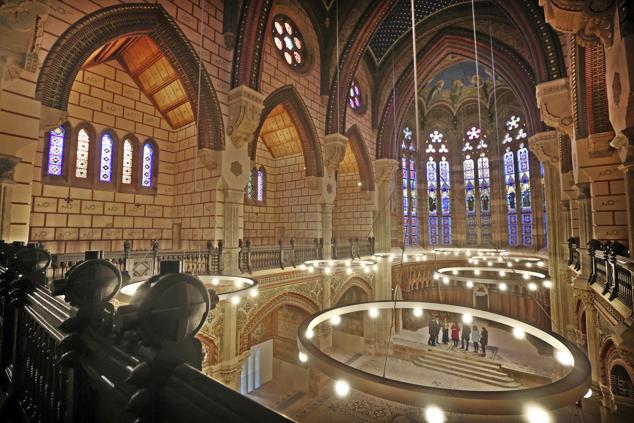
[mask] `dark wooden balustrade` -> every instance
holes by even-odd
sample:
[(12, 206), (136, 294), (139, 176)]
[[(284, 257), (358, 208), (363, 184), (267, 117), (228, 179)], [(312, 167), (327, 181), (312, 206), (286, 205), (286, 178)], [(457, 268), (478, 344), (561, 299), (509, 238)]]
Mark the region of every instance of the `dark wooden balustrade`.
[(633, 289), (632, 284), (634, 277), (634, 260), (627, 257), (628, 253), (627, 248), (621, 244), (615, 241), (611, 241), (603, 243), (597, 240), (591, 240), (588, 245), (588, 249), (591, 265), (591, 270), (588, 281), (589, 285), (596, 285), (600, 291), (609, 301), (613, 301), (617, 299), (630, 309), (630, 315), (633, 308)]
[(51, 256), (43, 249), (15, 244), (0, 244), (0, 392), (6, 399), (0, 420), (51, 423), (172, 422), (291, 422), (287, 418), (243, 396), (200, 372), (202, 350), (200, 342), (194, 337), (219, 299), (213, 291), (208, 291), (198, 279), (187, 273), (158, 274), (139, 289), (129, 305), (115, 309), (109, 301), (121, 287), (122, 275), (117, 265), (108, 260), (94, 259), (77, 262), (72, 269), (66, 269), (64, 278), (52, 281), (46, 288), (46, 275)]
[(239, 268), (242, 273), (250, 273), (257, 271), (272, 269), (284, 269), (290, 267), (294, 268), (306, 261), (311, 260), (323, 259), (323, 239), (315, 239), (312, 245), (296, 245), (295, 241), (291, 239), (286, 245), (280, 240), (277, 246), (252, 246), (251, 240), (239, 241)]

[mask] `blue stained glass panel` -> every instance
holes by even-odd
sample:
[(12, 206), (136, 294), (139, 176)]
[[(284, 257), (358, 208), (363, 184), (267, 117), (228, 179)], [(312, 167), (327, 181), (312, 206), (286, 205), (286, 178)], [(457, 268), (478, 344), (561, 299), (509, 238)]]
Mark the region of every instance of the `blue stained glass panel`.
[(143, 146), (142, 157), (142, 187), (152, 187), (153, 156), (153, 149), (151, 144), (147, 143)]
[(48, 170), (47, 171), (48, 175), (58, 176), (62, 176), (63, 171), (64, 151), (64, 141), (65, 131), (63, 127), (59, 127), (49, 132)]
[(111, 182), (112, 178), (112, 165), (113, 143), (112, 137), (108, 132), (102, 136), (101, 145), (100, 170), (100, 181), (105, 182)]

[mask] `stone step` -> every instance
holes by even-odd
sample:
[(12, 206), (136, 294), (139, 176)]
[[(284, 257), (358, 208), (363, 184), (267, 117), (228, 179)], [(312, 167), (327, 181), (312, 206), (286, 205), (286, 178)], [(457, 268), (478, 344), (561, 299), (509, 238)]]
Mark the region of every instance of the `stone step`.
[(501, 364), (478, 356), (474, 353), (470, 351), (469, 352), (451, 351), (429, 348), (425, 350), (424, 355), (438, 357), (441, 359), (449, 359), (456, 362), (461, 362), (470, 365), (476, 362), (480, 367), (484, 367), (493, 370), (501, 371)]
[(502, 387), (510, 389), (520, 388), (521, 385), (504, 373), (491, 371), (487, 369), (483, 369), (475, 370), (467, 367), (459, 363), (447, 363), (432, 359), (427, 359), (423, 357), (417, 357), (413, 362), (417, 366), (465, 378), (471, 380), (494, 386)]

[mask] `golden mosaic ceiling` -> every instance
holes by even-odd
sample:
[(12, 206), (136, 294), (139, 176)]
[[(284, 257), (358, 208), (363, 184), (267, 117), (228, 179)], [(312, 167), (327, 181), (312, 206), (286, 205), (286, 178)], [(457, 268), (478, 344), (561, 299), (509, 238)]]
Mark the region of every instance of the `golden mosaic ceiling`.
[(276, 158), (294, 155), (301, 154), (302, 150), (298, 133), (296, 128), (291, 118), (283, 104), (280, 104), (272, 109), (263, 124), (259, 133), (260, 137), (273, 157)]
[(349, 142), (348, 143), (345, 152), (344, 158), (339, 167), (338, 174), (344, 174), (359, 173), (358, 167), (356, 159)]
[(167, 58), (154, 42), (148, 36), (131, 36), (120, 38), (106, 44), (94, 52), (84, 64), (84, 69), (111, 60), (117, 60), (127, 71), (172, 127), (177, 129), (194, 121), (193, 109), (179, 76)]

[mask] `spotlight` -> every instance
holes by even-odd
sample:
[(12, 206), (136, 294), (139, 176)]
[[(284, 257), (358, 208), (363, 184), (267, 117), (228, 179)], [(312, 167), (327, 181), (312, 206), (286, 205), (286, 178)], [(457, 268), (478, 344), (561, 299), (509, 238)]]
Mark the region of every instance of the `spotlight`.
[(305, 264), (301, 264), (299, 267), (299, 269), (303, 271), (307, 269), (305, 268), (307, 268)]
[(374, 308), (370, 308), (368, 313), (370, 317), (370, 318), (374, 319), (378, 317), (379, 313), (378, 309)]
[(565, 366), (573, 366), (574, 364), (574, 359), (570, 353), (558, 350), (556, 353), (556, 358), (560, 363), (561, 364)]
[(589, 389), (586, 393), (585, 395), (584, 393), (584, 399), (587, 399), (591, 397), (593, 393), (592, 390), (593, 389)]
[(488, 261), (487, 264), (487, 266), (492, 266), (492, 262)]
[(219, 279), (217, 278), (212, 278), (212, 281), (211, 281), (214, 286), (220, 285), (219, 284)]
[(469, 288), (473, 288), (474, 284), (473, 282), (469, 280), (469, 281), (466, 282), (466, 286)]
[(338, 380), (335, 384), (334, 388), (336, 393), (338, 397), (344, 397), (348, 395), (350, 388), (349, 384), (344, 380)]
[(340, 324), (341, 322), (341, 318), (339, 315), (335, 315), (331, 317), (330, 320), (331, 325), (336, 326)]
[(313, 273), (315, 269), (313, 268), (315, 267), (312, 266), (308, 267), (308, 271), (309, 273)]
[(548, 289), (552, 288), (552, 282), (550, 280), (546, 280), (543, 282), (543, 286)]
[(530, 263), (526, 263), (526, 267), (529, 268), (533, 267), (532, 266), (532, 263), (528, 262)]
[(506, 273), (505, 271), (499, 271), (499, 276), (503, 277), (507, 274)]
[(256, 289), (254, 289), (250, 291), (250, 295), (253, 299), (254, 298), (258, 296), (258, 290)]
[(377, 270), (378, 272), (378, 266), (379, 265), (375, 264), (372, 266), (372, 270), (376, 272)]
[(473, 317), (471, 314), (465, 313), (462, 317), (463, 324), (464, 323), (468, 324), (472, 323), (473, 319)]
[(503, 261), (501, 257), (498, 257), (497, 262), (501, 263)]
[(436, 273), (434, 273), (433, 278), (434, 280), (438, 280), (440, 277), (440, 275)]
[(347, 268), (346, 270), (346, 274), (348, 275), (352, 274), (352, 270), (351, 268)]
[(234, 286), (239, 289), (242, 288), (243, 284), (243, 282), (239, 280), (237, 280), (234, 282)]
[(468, 263), (473, 264), (473, 259), (469, 258), (471, 259), (468, 259)]
[(331, 267), (327, 267), (324, 269), (324, 273), (327, 275), (329, 275), (333, 272), (332, 271)]
[(519, 258), (515, 258), (514, 260), (515, 262), (519, 262)]
[(499, 285), (499, 289), (502, 291), (506, 291), (507, 289), (507, 284), (505, 283), (500, 283)]
[(536, 283), (532, 282), (528, 284), (528, 289), (532, 291), (536, 291), (537, 289), (538, 288)]
[(477, 259), (473, 261), (473, 264), (478, 265), (479, 263), (479, 259), (478, 261)]
[(443, 423), (447, 420), (444, 413), (443, 410), (436, 406), (428, 406), (425, 410), (425, 418), (428, 423)]
[(363, 269), (364, 273), (368, 274), (369, 272), (370, 274), (370, 270), (371, 270), (369, 266), (364, 266)]
[(513, 328), (513, 330), (512, 332), (514, 337), (518, 339), (522, 339), (525, 338), (525, 332), (523, 329), (519, 328)]
[(457, 270), (453, 270), (452, 273), (454, 275), (458, 275), (458, 271)]
[(232, 304), (237, 305), (240, 303), (240, 297), (236, 295), (234, 295), (231, 299)]
[(477, 268), (474, 272), (475, 275), (480, 275), (480, 270), (478, 269)]
[(513, 266), (511, 262), (507, 262), (507, 267), (511, 268)]
[(525, 410), (525, 416), (529, 423), (549, 423), (552, 421), (551, 417), (542, 407), (535, 405), (528, 405)]
[(526, 280), (530, 279), (530, 275), (528, 274), (523, 274), (522, 278)]
[(308, 356), (303, 352), (299, 352), (299, 358), (300, 362), (305, 363), (308, 361)]
[(449, 282), (449, 278), (448, 277), (444, 277), (442, 281), (446, 286)]
[(413, 311), (414, 316), (417, 317), (421, 317), (423, 313), (423, 310), (420, 308), (414, 308)]
[(306, 338), (310, 339), (313, 338), (314, 334), (313, 330), (312, 329), (308, 329), (305, 334)]
[(539, 261), (538, 260), (537, 265), (541, 267), (544, 266), (544, 262), (543, 261)]

